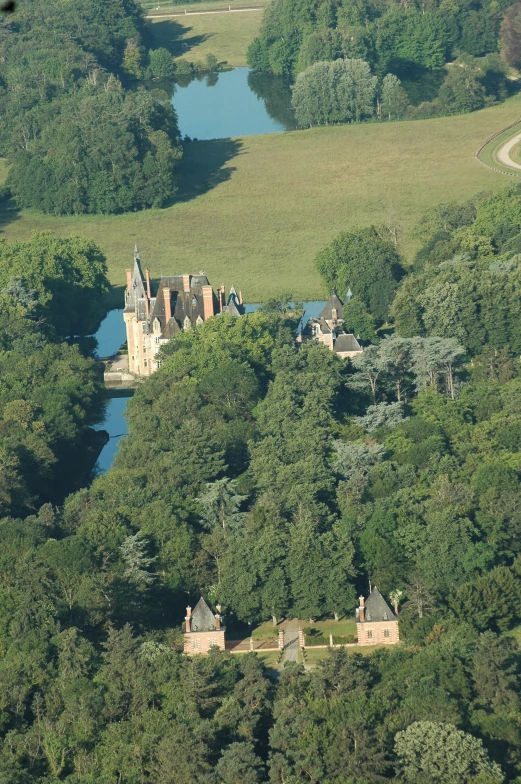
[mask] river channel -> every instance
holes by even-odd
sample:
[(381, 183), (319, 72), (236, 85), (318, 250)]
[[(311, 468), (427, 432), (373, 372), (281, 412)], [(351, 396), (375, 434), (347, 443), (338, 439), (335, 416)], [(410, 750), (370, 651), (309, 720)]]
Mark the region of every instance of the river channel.
[[(111, 466), (118, 448), (119, 442), (127, 433), (127, 425), (125, 417), (126, 405), (131, 394), (130, 390), (126, 396), (121, 396), (121, 392), (117, 392), (118, 396), (110, 397), (107, 403), (105, 420), (95, 427), (99, 430), (106, 430), (109, 435), (109, 439), (100, 454), (96, 466), (96, 472), (103, 475)], [(96, 356), (101, 359), (115, 355), (126, 339), (122, 308), (109, 311), (95, 335), (97, 342)], [(325, 305), (325, 301), (311, 301), (305, 303), (304, 325), (310, 317), (316, 317)], [(260, 306), (257, 304), (245, 304), (245, 312), (253, 312)]]

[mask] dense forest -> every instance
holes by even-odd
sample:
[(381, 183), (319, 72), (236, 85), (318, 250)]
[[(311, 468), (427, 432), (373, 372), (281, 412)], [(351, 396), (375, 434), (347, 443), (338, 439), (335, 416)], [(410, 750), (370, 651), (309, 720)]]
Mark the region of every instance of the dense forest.
[[(125, 89), (123, 85), (140, 76), (150, 57), (145, 47), (143, 13), (135, 0), (75, 0), (71, 2), (24, 0), (13, 14), (0, 17), (0, 154), (7, 156), (10, 166), (8, 185), (20, 207), (35, 207), (51, 214), (112, 213), (165, 204), (176, 192), (177, 166), (181, 151), (176, 115), (168, 101), (159, 101), (143, 88)], [(153, 56), (151, 66), (158, 67)]]
[[(275, 0), (266, 8), (260, 34), (248, 48), (248, 61), (252, 69), (297, 77), (293, 100), (299, 123), (304, 126), (318, 123), (358, 121), (365, 115), (387, 120), (403, 116), (413, 118), (471, 111), (507, 97), (509, 86), (506, 76), (506, 65), (515, 65), (519, 61), (517, 4), (507, 11), (511, 2), (434, 2), (429, 4), (340, 0)], [(350, 107), (350, 102), (363, 107), (362, 116)], [(395, 92), (400, 86), (399, 80), (404, 80), (405, 93)], [(360, 62), (372, 77), (362, 76)], [(348, 67), (348, 77), (335, 72)], [(505, 62), (497, 55), (501, 46)]]
[[(318, 255), (317, 264), (328, 286), (355, 293), (346, 309), (347, 322), (361, 320), (373, 339), (362, 355), (347, 363), (319, 344), (294, 342), (300, 313), (281, 299), (248, 316), (214, 318), (163, 347), (162, 368), (141, 385), (128, 406), (128, 433), (110, 470), (82, 489), (62, 468), (102, 409), (103, 397), (92, 361), (61, 339), (77, 330), (73, 309), (67, 322), (56, 321), (52, 303), (81, 290), (103, 291), (105, 262), (98, 249), (80, 238), (64, 241), (45, 234), (24, 245), (0, 246), (2, 289), (1, 487), (0, 720), (0, 781), (8, 783), (149, 784), (374, 784), (390, 780), (406, 784), (496, 784), (521, 781), (521, 653), (513, 636), (521, 619), (521, 386), (517, 281), (521, 264), (516, 245), (521, 229), (521, 188), (429, 211), (416, 231), (422, 243), (412, 271), (406, 271), (387, 227), (358, 228), (343, 233)], [(218, 651), (192, 660), (183, 656), (180, 630), (188, 595), (221, 603), (230, 625), (291, 617), (353, 616), (358, 593), (366, 592), (369, 579), (386, 595), (400, 590), (400, 645), (365, 655), (332, 649), (313, 670), (292, 663), (273, 682), (255, 654), (236, 656)], [(59, 467), (62, 498), (52, 494)], [(65, 276), (72, 259), (76, 273)]]

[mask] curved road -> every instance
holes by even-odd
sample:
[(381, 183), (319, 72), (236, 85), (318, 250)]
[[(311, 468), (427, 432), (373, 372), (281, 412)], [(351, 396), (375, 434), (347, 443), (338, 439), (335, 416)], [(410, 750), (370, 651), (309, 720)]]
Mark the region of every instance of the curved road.
[(521, 165), (513, 160), (510, 156), (512, 150), (521, 140), (521, 133), (518, 133), (501, 146), (496, 153), (497, 158), (500, 163), (505, 166), (521, 170)]

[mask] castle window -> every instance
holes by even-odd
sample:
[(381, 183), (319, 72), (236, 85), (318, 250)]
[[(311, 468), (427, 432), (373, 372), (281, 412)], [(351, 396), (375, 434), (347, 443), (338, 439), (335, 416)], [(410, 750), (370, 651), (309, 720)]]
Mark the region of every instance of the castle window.
[(383, 634), (385, 638), (389, 638), (390, 636), (390, 631), (389, 629), (385, 629), (383, 633)]
[(146, 360), (144, 360), (144, 367), (147, 368), (148, 366), (148, 361)]
[(216, 643), (216, 641), (212, 639), (211, 639), (209, 644), (211, 648), (215, 647)]
[(158, 370), (161, 366), (161, 362), (159, 359), (156, 363), (156, 367)]
[(383, 616), (384, 620), (388, 620), (388, 615), (386, 611)]
[(193, 649), (197, 649), (200, 647), (199, 642), (199, 640), (195, 639), (192, 641), (192, 645)]
[(144, 344), (143, 349), (143, 353), (146, 353), (146, 347)]
[(367, 633), (367, 637), (368, 639), (372, 639), (373, 635), (373, 631), (372, 630), (368, 630)]
[(156, 337), (155, 340), (156, 344), (159, 344), (160, 342), (160, 337)]
[(145, 321), (142, 326), (143, 333), (147, 332), (146, 331), (146, 329), (147, 325)]

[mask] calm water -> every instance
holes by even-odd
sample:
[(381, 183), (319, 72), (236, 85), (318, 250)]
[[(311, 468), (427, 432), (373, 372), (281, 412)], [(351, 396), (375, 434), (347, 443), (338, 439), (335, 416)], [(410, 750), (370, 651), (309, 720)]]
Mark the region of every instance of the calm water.
[[(94, 428), (100, 430), (106, 430), (109, 434), (109, 440), (100, 454), (96, 467), (98, 473), (105, 473), (111, 466), (121, 438), (127, 434), (127, 423), (124, 415), (129, 397), (120, 397), (110, 398), (107, 403), (105, 420)], [(97, 356), (101, 358), (111, 356), (116, 353), (126, 338), (125, 330), (121, 308), (109, 312), (101, 324), (95, 336), (98, 342)], [(304, 325), (310, 317), (316, 317), (325, 305), (325, 301), (312, 301), (304, 303), (305, 309), (303, 320)], [(261, 306), (257, 304), (246, 304), (245, 308), (246, 312), (253, 312)]]
[(246, 68), (237, 68), (231, 71), (198, 77), (185, 86), (181, 84), (176, 85), (172, 101), (178, 116), (179, 127), (182, 134), (200, 140), (225, 138), (279, 132), (296, 128), (293, 115), (290, 107), (291, 95), (289, 83), (281, 77), (252, 73)]
[[(129, 397), (117, 397), (108, 399), (106, 410), (106, 416), (104, 421), (95, 427), (99, 430), (106, 430), (109, 434), (109, 440), (101, 452), (96, 465), (97, 473), (104, 473), (111, 467), (121, 437), (127, 433), (127, 425), (124, 415)], [(96, 356), (100, 358), (110, 357), (117, 352), (126, 339), (126, 332), (121, 309), (110, 310), (95, 335), (98, 344)]]

